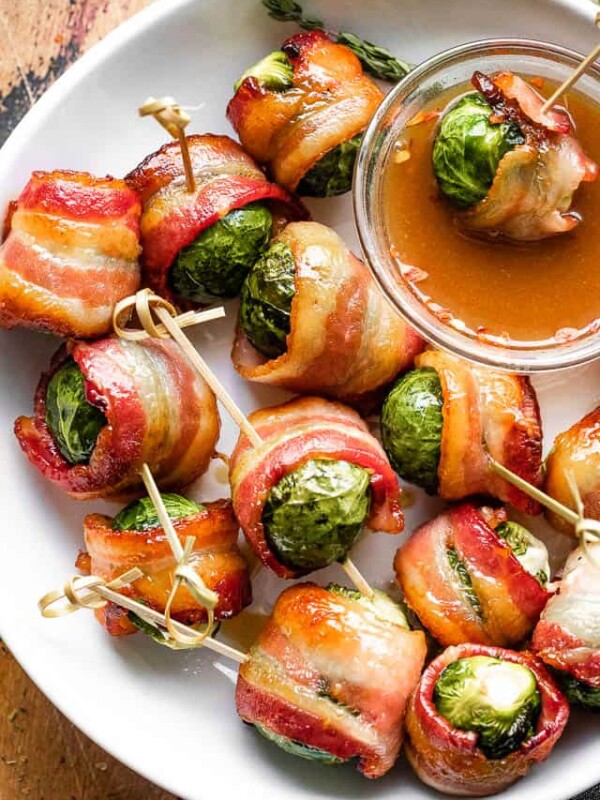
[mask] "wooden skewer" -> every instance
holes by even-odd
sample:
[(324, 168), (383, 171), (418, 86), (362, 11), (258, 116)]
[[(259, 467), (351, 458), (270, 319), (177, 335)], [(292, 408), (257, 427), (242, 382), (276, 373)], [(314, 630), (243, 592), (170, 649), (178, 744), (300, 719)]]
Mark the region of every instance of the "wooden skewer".
[(195, 181), (188, 143), (185, 134), (185, 129), (191, 120), (190, 116), (179, 106), (173, 97), (154, 98), (150, 96), (138, 110), (140, 116), (153, 116), (169, 133), (172, 137), (177, 139), (179, 143), (183, 162), (187, 188), (189, 192), (195, 192)]
[[(551, 97), (546, 100), (542, 106), (541, 110), (542, 114), (546, 113), (555, 105), (557, 101), (570, 87), (574, 85), (585, 72), (591, 64), (593, 64), (600, 55), (600, 43), (593, 50), (580, 64), (568, 78), (556, 90)], [(596, 24), (598, 24), (599, 17), (597, 17)]]
[(358, 569), (348, 555), (344, 560), (340, 562), (340, 565), (360, 593), (369, 598), (373, 598), (374, 592), (372, 588)]

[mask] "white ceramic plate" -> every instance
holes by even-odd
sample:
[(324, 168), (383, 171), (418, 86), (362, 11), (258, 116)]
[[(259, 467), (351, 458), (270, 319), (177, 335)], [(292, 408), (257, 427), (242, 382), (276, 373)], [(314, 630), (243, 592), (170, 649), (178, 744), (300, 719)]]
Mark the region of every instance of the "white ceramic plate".
[[(42, 620), (36, 608), (38, 598), (74, 573), (73, 561), (82, 541), (82, 517), (103, 504), (74, 502), (38, 476), (22, 456), (11, 432), (14, 418), (31, 410), (34, 387), (57, 343), (49, 337), (17, 331), (0, 333), (0, 471), (2, 530), (0, 568), (0, 632), (33, 680), (67, 716), (103, 747), (142, 774), (187, 800), (240, 798), (240, 794), (296, 800), (324, 797), (430, 797), (432, 792), (417, 782), (403, 762), (379, 782), (369, 783), (351, 768), (321, 768), (280, 752), (238, 721), (233, 700), (235, 671), (231, 664), (207, 652), (176, 653), (160, 648), (140, 635), (116, 642), (106, 635), (88, 611), (55, 621)], [(184, 104), (206, 104), (194, 117), (191, 131), (231, 132), (224, 115), (233, 82), (246, 67), (276, 47), (295, 27), (270, 21), (257, 0), (161, 0), (117, 30), (78, 63), (39, 101), (0, 152), (0, 210), (19, 191), (33, 169), (69, 168), (122, 175), (164, 142), (162, 131), (151, 121), (138, 119), (135, 109), (149, 95), (173, 94)], [(308, 4), (332, 26), (353, 30), (415, 62), (449, 46), (483, 37), (508, 35), (547, 39), (587, 52), (597, 39), (593, 5), (585, 0), (428, 0), (372, 0), (368, 3), (346, 0), (325, 0)], [(561, 800), (600, 781), (600, 739), (593, 734), (599, 718), (576, 712), (551, 758), (505, 794), (506, 799)], [(600, 367), (594, 365), (574, 374), (538, 380), (547, 447), (558, 433), (600, 402)], [(225, 323), (214, 323), (196, 334), (197, 344), (245, 410), (279, 401), (284, 394), (243, 383), (228, 361), (235, 311), (233, 306)], [(382, 535), (362, 541), (355, 558), (371, 582), (384, 588), (392, 578), (391, 557), (400, 540)], [(310, 203), (315, 218), (336, 227), (354, 247), (357, 242), (348, 198)], [(257, 610), (266, 610), (284, 585), (263, 570), (256, 585)], [(195, 497), (210, 499), (226, 493), (223, 473), (216, 469), (196, 487)], [(434, 513), (437, 502), (420, 497), (408, 514), (407, 530)], [(221, 450), (231, 450), (237, 434), (225, 415)], [(558, 537), (557, 554), (563, 555), (569, 543)]]

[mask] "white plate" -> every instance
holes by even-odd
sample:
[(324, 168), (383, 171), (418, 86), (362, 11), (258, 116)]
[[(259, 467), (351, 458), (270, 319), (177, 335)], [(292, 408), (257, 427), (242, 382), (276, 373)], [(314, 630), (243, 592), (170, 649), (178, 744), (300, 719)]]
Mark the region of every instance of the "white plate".
[[(301, 800), (311, 797), (429, 797), (432, 793), (417, 782), (404, 763), (379, 782), (369, 783), (350, 768), (323, 768), (283, 754), (238, 721), (233, 700), (235, 669), (210, 653), (172, 653), (154, 645), (140, 635), (120, 641), (110, 639), (87, 611), (55, 621), (42, 620), (35, 605), (39, 597), (74, 573), (73, 561), (82, 541), (82, 517), (102, 504), (78, 504), (44, 481), (22, 456), (11, 432), (14, 417), (31, 411), (33, 388), (57, 342), (48, 337), (15, 331), (0, 333), (0, 466), (2, 501), (2, 548), (0, 562), (0, 631), (24, 668), (55, 704), (101, 746), (150, 779), (188, 800), (215, 797), (231, 800), (251, 790), (254, 796)], [(276, 47), (295, 27), (270, 21), (256, 0), (162, 0), (125, 24), (73, 67), (36, 105), (0, 152), (0, 209), (19, 191), (33, 169), (71, 168), (122, 175), (165, 140), (155, 123), (137, 118), (136, 107), (149, 95), (173, 94), (184, 104), (206, 103), (194, 116), (192, 131), (230, 132), (224, 113), (233, 83), (243, 69)], [(324, 0), (309, 5), (331, 25), (355, 31), (415, 62), (453, 44), (490, 36), (526, 36), (555, 41), (585, 52), (595, 43), (594, 6), (584, 0), (454, 0), (353, 2), (349, 0)], [(598, 717), (576, 713), (550, 759), (506, 793), (505, 797), (550, 800), (564, 799), (600, 781), (600, 740), (593, 734)], [(600, 367), (588, 367), (584, 372), (538, 381), (548, 447), (554, 436), (600, 402)], [(228, 359), (235, 308), (225, 323), (214, 323), (195, 337), (207, 359), (246, 410), (277, 401), (283, 394), (246, 385), (235, 374)], [(400, 540), (380, 535), (360, 543), (356, 560), (372, 583), (385, 587), (391, 577), (391, 556)], [(348, 198), (311, 203), (315, 218), (334, 226), (356, 247), (356, 237)], [(260, 605), (267, 608), (283, 585), (263, 570), (256, 589)], [(421, 499), (408, 513), (408, 530), (435, 511), (435, 501)], [(215, 497), (226, 491), (217, 470), (212, 479), (202, 479), (195, 496)], [(231, 450), (237, 434), (225, 417), (221, 449)]]

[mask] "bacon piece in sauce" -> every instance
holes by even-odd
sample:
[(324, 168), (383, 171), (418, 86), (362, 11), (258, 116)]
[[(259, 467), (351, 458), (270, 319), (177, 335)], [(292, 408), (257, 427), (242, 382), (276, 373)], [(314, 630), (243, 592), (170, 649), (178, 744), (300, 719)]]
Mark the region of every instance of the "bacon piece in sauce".
[(381, 778), (393, 765), (401, 749), (406, 702), (419, 678), (427, 652), (422, 631), (411, 631), (376, 614), (367, 604), (306, 582), (285, 590), (278, 599), (271, 616), (249, 654), (249, 659), (240, 667), (236, 693), (237, 711), (244, 721), (259, 725), (276, 734), (329, 753), (342, 759), (359, 758), (359, 770), (368, 778)]
[(291, 248), (295, 263), (295, 295), (292, 303), (290, 328), (286, 352), (277, 358), (267, 359), (254, 349), (239, 325), (232, 355), (235, 367), (244, 378), (302, 393), (315, 393), (351, 403), (359, 403), (378, 389), (385, 386), (413, 363), (415, 355), (423, 348), (423, 341), (392, 308), (375, 283), (368, 268), (347, 249), (343, 241), (332, 229), (315, 222), (290, 223), (276, 239)]
[(544, 100), (529, 83), (509, 72), (503, 72), (491, 78), (475, 72), (473, 83), (491, 103), (495, 117), (517, 122), (525, 136), (525, 143), (517, 146), (502, 158), (491, 188), (484, 200), (461, 216), (467, 228), (477, 232), (499, 233), (519, 241), (536, 240), (572, 230), (580, 221), (580, 217), (570, 211), (573, 195), (581, 183), (595, 181), (599, 173), (598, 165), (584, 154), (580, 144), (572, 134), (572, 126), (567, 113), (555, 108), (543, 113)]
[[(176, 563), (164, 531), (160, 525), (143, 530), (113, 530), (111, 518), (100, 514), (90, 514), (84, 520), (86, 553), (81, 553), (76, 563), (83, 571), (109, 581), (137, 566), (145, 575), (119, 592), (142, 602), (155, 610), (163, 612), (172, 587)], [(180, 519), (173, 520), (174, 529), (183, 547), (188, 536), (195, 537), (194, 545), (188, 564), (219, 597), (215, 612), (216, 619), (232, 618), (251, 602), (252, 594), (247, 565), (237, 545), (239, 527), (229, 501), (221, 500), (205, 504), (204, 509)], [(172, 606), (172, 617), (184, 624), (193, 625), (205, 621), (207, 613), (183, 585), (178, 592)], [(112, 636), (136, 632), (137, 628), (125, 617), (119, 613), (119, 607), (111, 603), (96, 612), (96, 616)]]
[(113, 308), (117, 302), (138, 290), (140, 281), (139, 256), (139, 224), (141, 209), (139, 198), (122, 180), (94, 177), (87, 173), (65, 171), (43, 172), (34, 172), (19, 198), (10, 208), (3, 242), (0, 248), (0, 327), (27, 327), (63, 336), (97, 337), (111, 332)]
[(179, 142), (168, 143), (149, 156), (126, 177), (126, 181), (141, 197), (143, 208), (141, 223), (143, 282), (161, 296), (174, 300), (168, 277), (169, 270), (179, 252), (194, 241), (202, 232), (232, 211), (257, 201), (273, 201), (275, 211), (287, 219), (300, 219), (308, 217), (305, 208), (284, 189), (268, 181), (262, 171), (238, 143), (226, 136), (204, 134), (187, 137), (196, 186), (195, 191), (191, 193), (187, 190)]
[[(19, 417), (15, 423), (15, 434), (26, 456), (42, 475), (76, 498), (84, 499), (103, 498), (118, 500), (143, 495), (143, 485), (139, 473), (142, 463), (147, 463), (161, 490), (180, 489), (190, 484), (206, 470), (212, 457), (219, 434), (220, 424), (215, 397), (207, 385), (194, 369), (175, 342), (148, 338), (138, 343), (115, 338), (106, 338), (94, 342), (70, 341), (58, 351), (39, 383), (35, 397), (33, 417)], [(89, 464), (70, 465), (62, 456), (45, 421), (46, 391), (49, 379), (70, 356), (83, 372), (87, 399), (101, 408), (109, 423), (100, 431)]]
[(528, 514), (537, 514), (541, 511), (539, 504), (497, 475), (489, 464), (489, 456), (533, 485), (540, 487), (542, 479), (542, 434), (540, 413), (535, 393), (528, 378), (473, 365), (454, 356), (438, 350), (427, 350), (415, 359), (416, 367), (430, 367), (436, 370), (441, 383), (443, 395), (443, 424), (440, 461), (438, 471), (440, 496), (447, 500), (456, 500), (477, 494), (493, 496)]
[[(472, 504), (464, 503), (445, 512), (418, 529), (398, 551), (394, 561), (397, 581), (409, 606), (432, 635), (445, 646), (466, 643), (506, 646), (513, 646), (523, 641), (533, 629), (550, 595), (521, 564), (507, 543), (493, 530), (507, 518), (504, 509), (479, 508)], [(460, 565), (466, 580), (462, 580), (451, 560), (451, 555)]]
[(600, 544), (590, 544), (590, 557), (580, 547), (571, 553), (567, 560), (557, 594), (549, 601), (534, 632), (532, 643), (532, 648), (545, 663), (568, 674), (592, 688), (600, 690), (600, 572), (592, 557), (600, 559)]
[[(474, 644), (463, 644), (446, 650), (428, 665), (409, 703), (406, 720), (406, 750), (409, 761), (420, 779), (428, 785), (446, 794), (464, 796), (486, 796), (502, 791), (528, 772), (531, 766), (547, 758), (561, 735), (569, 717), (569, 706), (542, 663), (531, 654)], [(460, 659), (473, 656), (487, 656), (524, 665), (534, 674), (541, 697), (541, 710), (533, 736), (521, 743), (517, 750), (500, 759), (488, 759), (477, 746), (477, 734), (471, 731), (459, 730), (438, 713), (433, 698), (436, 683), (446, 666)]]
[(245, 79), (227, 107), (227, 117), (235, 129), (244, 148), (260, 163), (267, 164), (275, 181), (293, 192), (303, 177), (326, 153), (360, 133), (366, 128), (384, 95), (374, 82), (365, 74), (358, 59), (349, 48), (335, 43), (322, 31), (311, 31), (298, 34), (285, 41), (282, 48), (293, 67), (293, 87), (286, 91), (268, 91), (252, 76)]
[(404, 525), (398, 480), (379, 442), (371, 435), (366, 424), (355, 411), (339, 403), (312, 397), (291, 400), (285, 404), (255, 411), (249, 416), (249, 420), (264, 441), (256, 449), (242, 433), (239, 438), (230, 460), (230, 480), (233, 506), (243, 532), (262, 563), (283, 578), (298, 577), (306, 572), (295, 571), (279, 562), (269, 547), (262, 522), (262, 514), (271, 489), (287, 474), (295, 470), (310, 459), (329, 458), (347, 461), (370, 471), (371, 506), (366, 525), (372, 530), (393, 533), (401, 532)]
[[(568, 507), (575, 509), (575, 503), (568, 476), (572, 476), (582, 498), (585, 516), (600, 520), (600, 406), (588, 414), (566, 431), (558, 435), (546, 462), (545, 492), (553, 498)], [(574, 537), (575, 533), (573, 526), (561, 517), (547, 510), (548, 521), (557, 529)]]

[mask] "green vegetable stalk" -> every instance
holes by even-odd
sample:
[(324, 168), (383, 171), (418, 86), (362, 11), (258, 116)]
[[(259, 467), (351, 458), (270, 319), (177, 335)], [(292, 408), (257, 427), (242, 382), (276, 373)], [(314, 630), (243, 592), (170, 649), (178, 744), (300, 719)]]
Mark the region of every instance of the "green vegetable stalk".
[(252, 77), (265, 89), (271, 91), (285, 91), (291, 87), (293, 83), (293, 67), (291, 62), (284, 52), (280, 50), (273, 52), (246, 70), (234, 85), (234, 90), (236, 93), (246, 78)]
[[(161, 525), (154, 505), (150, 497), (144, 497), (132, 502), (121, 510), (113, 519), (111, 529), (126, 531), (132, 530), (137, 531), (142, 531)], [(165, 506), (169, 518), (174, 521), (197, 513), (204, 510), (204, 506), (194, 501), (177, 494), (167, 493), (161, 493), (161, 497)]]
[(268, 208), (263, 203), (250, 203), (242, 208), (233, 210), (204, 231), (189, 245), (181, 250), (171, 268), (169, 278), (174, 292), (181, 297), (200, 303), (209, 303), (217, 299), (237, 296), (247, 273), (268, 245), (271, 233), (273, 218)]
[(286, 339), (290, 329), (290, 318), (292, 301), (295, 294), (295, 264), (292, 252), (288, 245), (276, 240), (256, 262), (248, 274), (242, 286), (240, 301), (240, 325), (251, 344), (261, 353), (269, 358), (274, 358), (286, 352)]
[(298, 193), (303, 196), (326, 197), (344, 194), (351, 189), (355, 161), (362, 139), (362, 132), (347, 141), (341, 143), (324, 155), (304, 176), (297, 188)]
[(359, 535), (370, 508), (370, 474), (364, 469), (346, 461), (330, 459), (311, 459), (280, 480), (270, 493), (264, 508), (262, 519), (267, 541), (279, 561), (292, 569), (307, 570), (319, 569), (344, 558)]
[(486, 656), (474, 656), (460, 659), (446, 667), (441, 674), (435, 687), (433, 698), (437, 711), (456, 728), (477, 733), (479, 748), (488, 759), (501, 759), (513, 752), (534, 733), (541, 706), (541, 699), (536, 680), (531, 670), (520, 664)]
[(46, 391), (46, 406), (45, 421), (61, 454), (69, 464), (88, 464), (101, 429), (107, 424), (107, 419), (101, 409), (86, 400), (84, 376), (74, 360), (68, 359), (54, 374), (48, 384)]
[(504, 122), (497, 124), (491, 123), (492, 108), (481, 93), (469, 93), (450, 108), (442, 118), (433, 148), (433, 169), (439, 188), (444, 196), (458, 206), (465, 209), (476, 204), (485, 198), (492, 184), (502, 157), (525, 140), (517, 124)]
[(392, 465), (401, 477), (420, 486), (430, 493), (435, 493), (438, 487), (438, 469), (440, 457), (443, 422), (442, 410), (443, 404), (442, 388), (436, 370), (425, 367), (410, 371), (397, 381), (384, 401), (381, 414), (382, 443)]
[(495, 530), (498, 536), (505, 540), (525, 570), (535, 577), (541, 585), (545, 586), (549, 579), (550, 571), (548, 552), (545, 544), (523, 526), (513, 521), (509, 521), (499, 524)]

